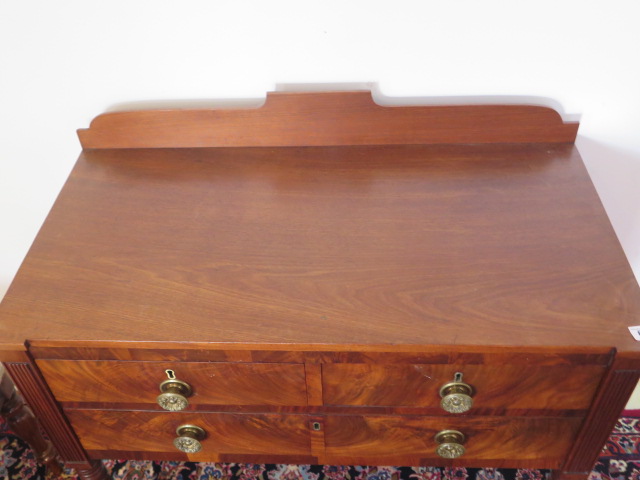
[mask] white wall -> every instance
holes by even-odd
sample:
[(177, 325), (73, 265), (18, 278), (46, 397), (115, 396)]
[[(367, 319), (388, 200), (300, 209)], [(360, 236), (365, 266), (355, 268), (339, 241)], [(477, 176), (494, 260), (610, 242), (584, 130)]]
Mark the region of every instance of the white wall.
[(635, 0), (606, 2), (585, 0), (513, 0), (321, 1), (161, 0), (61, 1), (7, 0), (0, 3), (0, 297), (4, 293), (80, 151), (74, 129), (88, 126), (90, 118), (118, 104), (141, 101), (259, 98), (280, 83), (375, 83), (380, 97), (519, 95), (549, 97), (562, 103), (565, 113), (583, 115), (578, 145), (637, 277), (640, 277), (640, 69), (640, 8)]

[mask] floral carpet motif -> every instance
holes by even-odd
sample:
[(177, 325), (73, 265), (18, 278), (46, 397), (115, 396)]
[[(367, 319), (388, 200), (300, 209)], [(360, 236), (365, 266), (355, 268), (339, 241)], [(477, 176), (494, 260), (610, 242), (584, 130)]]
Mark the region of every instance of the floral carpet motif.
[[(517, 469), (420, 467), (300, 465), (273, 464), (212, 463), (103, 460), (104, 464), (114, 480), (544, 480), (550, 472), (545, 470)], [(640, 412), (633, 412), (636, 417), (627, 416), (620, 418), (588, 480), (640, 480)], [(26, 444), (12, 433), (2, 418), (0, 418), (0, 480), (42, 480), (46, 479), (44, 469), (37, 465), (33, 453)], [(66, 470), (63, 479), (74, 480), (79, 479), (73, 470)]]
[(590, 475), (589, 480), (640, 480), (640, 411), (633, 411), (633, 417), (627, 416), (621, 417), (618, 421)]

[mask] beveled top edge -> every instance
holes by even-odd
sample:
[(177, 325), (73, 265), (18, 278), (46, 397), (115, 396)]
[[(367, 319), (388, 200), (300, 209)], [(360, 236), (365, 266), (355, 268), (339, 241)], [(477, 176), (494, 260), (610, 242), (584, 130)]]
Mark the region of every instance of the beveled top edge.
[(616, 349), (603, 347), (565, 347), (555, 348), (530, 346), (525, 348), (508, 346), (496, 347), (429, 345), (348, 344), (344, 345), (326, 344), (260, 344), (256, 343), (240, 344), (227, 343), (145, 342), (76, 342), (35, 341), (28, 350), (37, 360), (91, 360), (95, 361), (112, 360), (141, 362), (152, 361), (283, 363), (342, 363), (443, 364), (505, 365), (510, 364), (547, 366), (560, 365), (597, 365), (605, 367), (612, 363)]
[(226, 342), (159, 341), (63, 340), (39, 340), (35, 339), (27, 341), (28, 348), (124, 348), (149, 349), (217, 350), (288, 351), (333, 352), (337, 350), (347, 352), (401, 352), (405, 353), (446, 351), (454, 353), (461, 352), (469, 353), (504, 352), (561, 354), (565, 353), (608, 354), (614, 349), (609, 346), (550, 346), (474, 345), (414, 344), (387, 344), (383, 343), (373, 344), (303, 343), (273, 343), (251, 342), (242, 343)]

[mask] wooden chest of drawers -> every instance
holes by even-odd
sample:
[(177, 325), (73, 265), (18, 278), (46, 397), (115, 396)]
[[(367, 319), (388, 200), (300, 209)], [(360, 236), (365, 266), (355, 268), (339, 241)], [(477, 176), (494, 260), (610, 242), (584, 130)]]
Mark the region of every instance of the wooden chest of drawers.
[(574, 145), (577, 124), (565, 123), (550, 108), (519, 106), (379, 107), (366, 92), (339, 93), (270, 95), (263, 108), (242, 110), (145, 111), (102, 115), (79, 134), (85, 149), (0, 308), (0, 358), (66, 461), (88, 478), (101, 477), (100, 458), (216, 460), (233, 462), (430, 465), (548, 468), (567, 478), (586, 474), (639, 377), (640, 354), (626, 326), (640, 324), (640, 292)]

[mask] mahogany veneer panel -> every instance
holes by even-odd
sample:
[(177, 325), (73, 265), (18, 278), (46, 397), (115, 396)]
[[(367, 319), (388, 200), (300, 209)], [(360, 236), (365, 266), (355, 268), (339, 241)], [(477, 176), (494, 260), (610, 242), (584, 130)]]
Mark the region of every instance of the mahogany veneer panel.
[(555, 468), (560, 466), (574, 440), (581, 423), (579, 419), (486, 417), (448, 417), (354, 416), (328, 416), (325, 420), (325, 454), (335, 462), (347, 464), (364, 464), (368, 464), (385, 465), (400, 456), (404, 460), (413, 459), (421, 464), (431, 458), (431, 465), (443, 462), (435, 453), (436, 444), (434, 438), (439, 431), (450, 429), (461, 431), (467, 438), (464, 445), (467, 452), (458, 460), (467, 465), (473, 465), (477, 461), (492, 461), (499, 467), (506, 459), (535, 460), (539, 468)]
[(157, 413), (140, 411), (136, 412), (100, 410), (67, 410), (66, 414), (85, 449), (90, 450), (133, 452), (137, 451), (167, 453), (175, 460), (185, 459), (186, 455), (176, 450), (172, 443), (178, 427), (187, 424), (194, 424), (204, 428), (208, 435), (202, 442), (203, 449), (200, 453), (187, 455), (189, 459), (195, 461), (206, 460), (210, 461), (218, 455), (230, 454), (249, 455), (311, 455), (309, 418), (304, 415), (250, 414), (217, 413), (201, 414), (174, 412)]
[(177, 378), (188, 383), (194, 390), (189, 402), (194, 405), (212, 404), (231, 405), (307, 405), (304, 365), (285, 364), (153, 362), (81, 361), (57, 360), (40, 360), (38, 365), (51, 389), (59, 402), (149, 403), (155, 405), (160, 383), (168, 378), (166, 373), (167, 369), (173, 370)]
[(595, 392), (606, 369), (600, 366), (580, 366), (528, 367), (507, 365), (497, 366), (454, 365), (406, 365), (338, 364), (323, 365), (323, 395), (325, 405), (440, 407), (440, 386), (452, 381), (456, 372), (463, 372), (463, 381), (474, 388), (474, 408), (547, 409), (587, 409), (591, 404)]
[(340, 345), (340, 350), (336, 350), (336, 346), (328, 344), (257, 344), (202, 342), (179, 343), (167, 342), (147, 342), (134, 347), (129, 343), (123, 342), (97, 341), (88, 342), (76, 341), (61, 342), (51, 341), (29, 341), (29, 350), (37, 359), (114, 360), (137, 361), (229, 362), (272, 363), (298, 363), (313, 364), (336, 363), (420, 364), (501, 365), (506, 364), (544, 366), (593, 365), (610, 366), (615, 356), (615, 350), (610, 347), (575, 347), (559, 346), (555, 348), (528, 346), (506, 346), (498, 348), (454, 345), (348, 344)]

